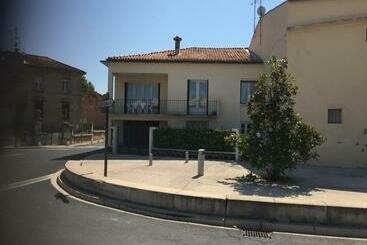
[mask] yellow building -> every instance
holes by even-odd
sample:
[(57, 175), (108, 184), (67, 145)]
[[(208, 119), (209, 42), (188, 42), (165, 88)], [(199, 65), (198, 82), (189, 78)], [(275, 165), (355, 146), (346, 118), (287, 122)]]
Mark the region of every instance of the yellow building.
[(259, 23), (250, 45), (250, 49), (267, 61), (272, 55), (288, 58), (290, 71), (294, 76), (299, 87), (299, 93), (297, 99), (297, 110), (302, 116), (304, 120), (320, 130), (327, 137), (327, 141), (319, 149), (320, 156), (319, 164), (348, 167), (353, 166), (367, 167), (367, 1), (363, 0), (289, 0), (266, 14)]
[(367, 167), (367, 0), (288, 0), (264, 15), (259, 22), (249, 48), (180, 48), (180, 37), (175, 37), (175, 49), (171, 50), (146, 54), (110, 57), (102, 61), (108, 68), (108, 88), (115, 101), (110, 123), (114, 127), (116, 142), (115, 151), (119, 146), (146, 145), (148, 141), (148, 126), (190, 127), (199, 126), (237, 128), (246, 131), (251, 125), (246, 112), (246, 104), (259, 74), (268, 70), (263, 62), (274, 56), (288, 58), (290, 71), (295, 77), (300, 90), (297, 99), (297, 110), (306, 122), (317, 128), (327, 137), (327, 141), (319, 148), (320, 160), (314, 164), (350, 167)]

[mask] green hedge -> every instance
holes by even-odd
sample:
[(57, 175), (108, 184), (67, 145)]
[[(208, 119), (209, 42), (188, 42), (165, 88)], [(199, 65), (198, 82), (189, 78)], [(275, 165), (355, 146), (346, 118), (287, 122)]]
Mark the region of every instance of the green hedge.
[(154, 147), (159, 148), (181, 149), (188, 150), (197, 150), (202, 148), (209, 151), (221, 151), (232, 152), (234, 151), (233, 147), (226, 142), (224, 138), (231, 133), (229, 130), (200, 128), (196, 129), (188, 129), (166, 128), (159, 128), (154, 131)]

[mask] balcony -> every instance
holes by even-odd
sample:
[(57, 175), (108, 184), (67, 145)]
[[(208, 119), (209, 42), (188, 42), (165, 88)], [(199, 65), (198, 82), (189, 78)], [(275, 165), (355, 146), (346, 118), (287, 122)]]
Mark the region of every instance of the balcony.
[(209, 117), (216, 117), (218, 113), (218, 102), (214, 101), (178, 100), (160, 100), (154, 99), (150, 100), (132, 99), (127, 100), (123, 99), (118, 99), (114, 101), (112, 109), (112, 114), (123, 115), (161, 115), (176, 116)]

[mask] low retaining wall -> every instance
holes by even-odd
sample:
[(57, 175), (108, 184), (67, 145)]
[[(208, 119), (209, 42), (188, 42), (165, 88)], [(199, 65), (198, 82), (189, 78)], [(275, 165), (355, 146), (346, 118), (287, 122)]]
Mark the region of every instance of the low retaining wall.
[(180, 192), (176, 192), (162, 188), (156, 190), (149, 187), (135, 185), (134, 183), (117, 185), (118, 184), (110, 183), (108, 179), (102, 180), (101, 177), (94, 174), (80, 174), (72, 172), (67, 166), (62, 174), (64, 179), (72, 186), (84, 191), (122, 202), (127, 202), (159, 209), (161, 213), (176, 212), (181, 215), (186, 213), (193, 218), (196, 214), (201, 217), (194, 219), (194, 222), (214, 224), (215, 225), (234, 226), (275, 231), (285, 231), (318, 234), (361, 237), (367, 237), (367, 209), (360, 208), (340, 207), (313, 205), (292, 204), (273, 202), (264, 202), (232, 198), (229, 196), (218, 197), (208, 196), (196, 196), (191, 194)]
[(72, 134), (71, 139), (72, 143), (75, 144), (81, 143), (88, 142), (94, 143), (99, 142), (104, 140), (104, 130), (97, 130), (90, 133)]
[(191, 196), (174, 193), (164, 192), (128, 186), (118, 185), (102, 181), (99, 181), (93, 178), (93, 174), (81, 175), (76, 174), (66, 168), (63, 173), (63, 177), (72, 185), (81, 189), (92, 193), (122, 201), (126, 201), (158, 208), (173, 210), (184, 212), (195, 213), (224, 217), (226, 212), (226, 199), (222, 198), (200, 197)]

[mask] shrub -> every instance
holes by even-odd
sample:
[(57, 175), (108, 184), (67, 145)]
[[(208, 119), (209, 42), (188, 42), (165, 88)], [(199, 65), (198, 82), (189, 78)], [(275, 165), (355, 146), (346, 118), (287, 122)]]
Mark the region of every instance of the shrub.
[(188, 129), (166, 128), (159, 128), (154, 131), (154, 147), (161, 148), (181, 149), (188, 150), (197, 150), (202, 148), (209, 151), (225, 151), (232, 152), (234, 151), (233, 146), (229, 143), (225, 141), (225, 137), (230, 135), (231, 131), (228, 130), (216, 129), (198, 128)]
[(270, 75), (262, 74), (256, 85), (256, 90), (249, 103), (248, 108), (248, 115), (252, 122), (252, 128), (247, 135), (235, 135), (226, 138), (227, 142), (236, 143), (238, 144), (241, 155), (244, 160), (248, 161), (263, 172), (266, 178), (273, 180), (280, 178), (285, 174), (285, 171), (295, 168), (298, 163), (303, 163), (309, 160), (318, 158), (316, 147), (324, 142), (323, 136), (315, 129), (312, 126), (305, 124), (299, 114), (294, 111), (295, 100), (294, 99), (298, 89), (292, 76), (286, 72), (288, 64), (286, 59), (277, 59), (274, 57), (269, 61), (271, 68)]

